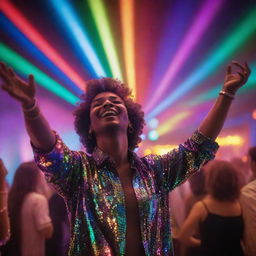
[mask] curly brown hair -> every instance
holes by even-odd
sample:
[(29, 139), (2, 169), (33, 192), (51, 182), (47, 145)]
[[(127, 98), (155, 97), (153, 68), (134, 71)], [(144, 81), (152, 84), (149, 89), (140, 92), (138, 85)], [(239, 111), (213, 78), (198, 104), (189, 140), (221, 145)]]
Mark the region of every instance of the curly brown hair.
[(133, 101), (131, 91), (126, 85), (118, 80), (111, 78), (101, 78), (99, 79), (94, 79), (86, 81), (86, 93), (82, 97), (82, 101), (76, 110), (74, 111), (75, 121), (74, 123), (76, 131), (80, 137), (80, 142), (85, 146), (87, 153), (92, 153), (96, 145), (96, 138), (89, 133), (90, 127), (90, 106), (92, 101), (97, 94), (104, 92), (111, 92), (117, 95), (122, 98), (127, 109), (129, 120), (133, 129), (132, 133), (128, 128), (127, 134), (128, 138), (128, 148), (133, 151), (138, 145), (141, 141), (140, 135), (142, 134), (143, 128), (145, 124), (144, 113), (141, 109), (141, 105)]
[(236, 168), (230, 162), (219, 160), (215, 160), (210, 163), (209, 171), (208, 169), (206, 180), (206, 188), (209, 193), (210, 194), (216, 199), (220, 201), (234, 201), (238, 199), (240, 194), (240, 188), (239, 183), (238, 172)]

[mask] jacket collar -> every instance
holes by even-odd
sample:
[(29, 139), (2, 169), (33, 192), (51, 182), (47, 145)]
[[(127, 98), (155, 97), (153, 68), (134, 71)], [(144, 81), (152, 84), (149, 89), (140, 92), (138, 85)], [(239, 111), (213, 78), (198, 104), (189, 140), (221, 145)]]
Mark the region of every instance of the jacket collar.
[[(113, 159), (103, 151), (99, 148), (96, 146), (93, 151), (92, 154), (92, 156), (94, 160), (95, 161), (97, 166), (99, 166), (106, 162), (106, 161), (109, 162), (115, 166), (115, 163)], [(131, 167), (134, 167), (136, 161), (140, 161), (140, 160), (136, 153), (130, 150), (128, 150), (128, 159), (131, 165)]]

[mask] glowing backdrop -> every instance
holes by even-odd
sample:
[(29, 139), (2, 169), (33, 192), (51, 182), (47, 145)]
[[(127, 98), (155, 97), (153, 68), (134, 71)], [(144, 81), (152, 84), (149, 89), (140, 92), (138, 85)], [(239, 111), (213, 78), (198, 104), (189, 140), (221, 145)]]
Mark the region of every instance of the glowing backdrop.
[[(60, 133), (68, 145), (73, 149), (80, 149), (79, 139), (74, 131), (72, 113), (84, 88), (84, 80), (105, 76), (114, 77), (128, 84), (133, 91), (134, 98), (144, 106), (146, 123), (139, 154), (154, 152), (163, 153), (183, 141), (196, 129), (216, 98), (223, 82), (226, 67), (231, 60), (248, 61), (253, 71), (247, 86), (239, 91), (219, 140), (221, 147), (219, 157), (228, 158), (243, 156), (250, 145), (256, 143), (256, 118), (255, 114), (256, 104), (256, 5), (255, 1), (201, 0), (158, 0), (78, 0), (54, 0), (44, 1), (0, 0), (0, 59), (13, 67), (25, 80), (30, 73), (34, 74), (38, 87), (37, 96), (41, 107), (52, 127)], [(10, 171), (8, 178), (11, 182), (14, 170), (20, 162), (30, 160), (32, 156), (28, 138), (25, 131), (19, 105), (0, 90), (1, 119), (0, 124), (0, 154)]]

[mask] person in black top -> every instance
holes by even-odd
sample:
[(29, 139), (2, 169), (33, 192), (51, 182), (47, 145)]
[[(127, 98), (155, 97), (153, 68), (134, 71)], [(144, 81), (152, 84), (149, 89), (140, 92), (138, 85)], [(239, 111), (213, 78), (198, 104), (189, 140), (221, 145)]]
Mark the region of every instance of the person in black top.
[[(200, 247), (200, 255), (215, 256), (242, 256), (243, 254), (241, 243), (243, 232), (243, 223), (241, 206), (238, 200), (240, 193), (238, 175), (238, 173), (234, 166), (229, 162), (216, 160), (212, 162), (207, 173), (206, 182), (206, 186), (208, 194), (204, 199), (196, 203), (192, 209), (188, 217), (185, 221), (179, 233), (179, 239), (187, 245)], [(192, 236), (196, 230), (199, 230), (200, 236), (200, 240)]]

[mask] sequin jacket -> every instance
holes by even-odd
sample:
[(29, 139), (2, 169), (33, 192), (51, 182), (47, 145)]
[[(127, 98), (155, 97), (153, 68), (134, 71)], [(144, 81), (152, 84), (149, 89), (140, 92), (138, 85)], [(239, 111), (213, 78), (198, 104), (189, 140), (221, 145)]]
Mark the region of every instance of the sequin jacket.
[[(65, 199), (71, 224), (71, 236), (69, 254), (77, 256), (87, 255), (108, 256), (125, 254), (126, 219), (124, 193), (118, 176), (114, 170), (115, 166), (112, 160), (97, 147), (91, 156), (81, 151), (71, 151), (63, 142), (57, 134), (56, 144), (50, 153), (40, 152), (34, 148), (35, 160), (45, 174), (47, 179)], [(133, 152), (129, 152), (129, 160), (135, 171), (133, 178), (133, 187), (138, 201), (141, 233), (144, 248), (146, 256), (167, 255), (173, 255), (168, 200), (168, 193), (199, 169), (202, 164), (214, 158), (218, 145), (198, 132), (195, 132), (184, 144), (164, 155), (150, 155), (140, 158)]]

